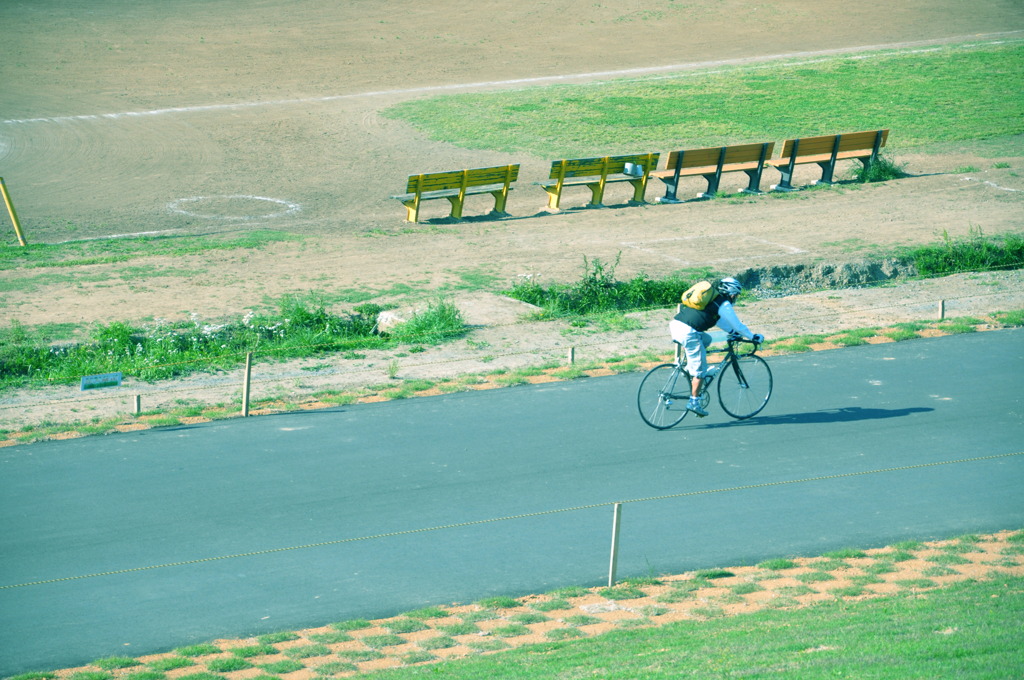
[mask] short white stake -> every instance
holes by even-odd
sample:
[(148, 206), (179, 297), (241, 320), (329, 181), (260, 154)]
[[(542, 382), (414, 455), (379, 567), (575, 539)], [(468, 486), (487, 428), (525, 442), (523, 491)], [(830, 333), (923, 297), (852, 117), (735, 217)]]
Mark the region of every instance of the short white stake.
[(616, 576), (621, 514), (622, 503), (615, 503), (613, 509), (613, 523), (611, 549), (608, 583), (608, 587), (614, 587), (616, 580)]

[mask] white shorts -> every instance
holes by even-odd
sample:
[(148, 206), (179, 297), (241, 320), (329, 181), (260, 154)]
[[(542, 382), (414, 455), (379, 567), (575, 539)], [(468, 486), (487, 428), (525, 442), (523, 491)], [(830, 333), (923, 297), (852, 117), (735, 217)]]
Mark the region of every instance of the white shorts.
[(707, 360), (706, 347), (712, 343), (711, 335), (705, 332), (699, 331), (676, 319), (672, 319), (669, 324), (669, 328), (672, 339), (680, 344), (683, 348), (686, 359), (687, 370), (693, 378), (703, 378), (707, 369)]

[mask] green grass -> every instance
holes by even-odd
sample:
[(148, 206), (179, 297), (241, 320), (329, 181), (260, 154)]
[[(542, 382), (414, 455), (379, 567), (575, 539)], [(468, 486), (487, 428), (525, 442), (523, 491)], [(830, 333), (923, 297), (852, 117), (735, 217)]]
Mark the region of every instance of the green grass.
[(329, 310), (321, 297), (313, 293), (304, 297), (286, 296), (279, 300), (277, 313), (258, 315), (250, 312), (240, 319), (208, 324), (196, 316), (186, 322), (172, 324), (159, 321), (141, 327), (117, 321), (97, 326), (85, 342), (55, 347), (48, 344), (54, 330), (38, 331), (15, 324), (0, 330), (0, 388), (76, 383), (84, 375), (121, 372), (126, 376), (149, 380), (169, 379), (201, 371), (223, 370), (243, 364), (246, 353), (277, 360), (343, 352), (358, 348), (383, 348), (405, 343), (434, 343), (458, 337), (466, 331), (460, 311), (449, 300), (438, 300), (385, 334), (376, 330), (377, 305), (363, 305), (340, 315)]
[(1024, 235), (1017, 233), (1009, 233), (990, 237), (986, 237), (980, 229), (972, 228), (967, 237), (955, 238), (944, 232), (939, 243), (905, 249), (900, 253), (905, 257), (912, 260), (920, 275), (928, 277), (968, 271), (990, 271), (1021, 268), (1024, 264)]
[(906, 678), (1019, 678), (1024, 668), (1019, 652), (1023, 640), (1019, 624), (1024, 618), (1024, 579), (1005, 576), (983, 582), (966, 581), (941, 589), (918, 592), (912, 588), (899, 595), (856, 602), (838, 601), (792, 610), (769, 609), (738, 617), (721, 617), (719, 608), (705, 607), (708, 620), (673, 623), (657, 627), (621, 630), (594, 637), (576, 639), (563, 632), (548, 636), (557, 640), (499, 654), (443, 662), (434, 666), (378, 671), (373, 677), (388, 680), (442, 676), (450, 680), (480, 680), (498, 677), (526, 680), (566, 677), (643, 678), (650, 680), (679, 678), (782, 677), (812, 680), (841, 677), (902, 680)]
[(212, 644), (204, 643), (182, 647), (175, 650), (178, 655), (185, 657), (197, 657), (220, 653), (222, 649)]
[[(305, 237), (288, 233), (268, 230), (241, 233), (228, 236), (207, 236), (185, 237), (157, 236), (90, 240), (53, 244), (30, 244), (24, 247), (0, 244), (0, 271), (54, 269), (68, 269), (89, 265), (119, 263), (156, 257), (179, 258), (205, 255), (212, 251), (233, 250), (259, 250), (276, 243), (302, 241)], [(162, 270), (152, 265), (124, 269), (124, 277), (131, 278), (160, 274)], [(169, 275), (191, 276), (195, 270), (175, 269)]]
[[(384, 115), (412, 123), (433, 139), (468, 148), (528, 153), (540, 157), (562, 158), (623, 152), (669, 151), (683, 144), (691, 148), (887, 127), (893, 130), (889, 147), (908, 148), (929, 144), (1015, 135), (1024, 132), (1024, 104), (1019, 85), (1024, 79), (1024, 42), (997, 45), (953, 46), (928, 52), (887, 53), (828, 59), (809, 64), (776, 63), (667, 77), (623, 80), (593, 84), (534, 87), (514, 92), (470, 93), (412, 100), (390, 108)], [(838, 106), (829, 92), (856, 92), (856, 105)]]

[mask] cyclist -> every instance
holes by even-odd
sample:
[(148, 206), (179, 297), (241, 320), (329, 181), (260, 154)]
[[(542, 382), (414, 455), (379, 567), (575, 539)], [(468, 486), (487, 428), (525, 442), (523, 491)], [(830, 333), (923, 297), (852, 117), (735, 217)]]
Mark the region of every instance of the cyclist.
[(742, 286), (738, 280), (732, 277), (727, 277), (718, 282), (717, 295), (701, 310), (685, 306), (669, 323), (671, 337), (683, 347), (686, 356), (687, 366), (692, 379), (692, 390), (687, 409), (702, 417), (709, 415), (701, 406), (699, 399), (701, 387), (708, 370), (706, 348), (711, 342), (711, 337), (706, 331), (715, 325), (729, 333), (735, 333), (743, 338), (761, 344), (764, 339), (763, 335), (752, 333), (737, 317), (733, 304), (742, 290)]

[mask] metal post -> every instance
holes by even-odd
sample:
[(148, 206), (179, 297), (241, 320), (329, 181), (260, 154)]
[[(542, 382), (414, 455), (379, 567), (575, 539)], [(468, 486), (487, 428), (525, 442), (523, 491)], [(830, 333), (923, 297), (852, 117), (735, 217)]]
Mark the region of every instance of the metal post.
[(19, 220), (11, 198), (2, 177), (0, 177), (0, 192), (3, 196), (5, 202), (13, 224), (15, 232), (21, 246), (23, 247), (27, 245), (25, 240), (23, 234)]
[(568, 351), (568, 357), (567, 357), (569, 366), (575, 364), (575, 347), (570, 347)]
[(610, 563), (608, 581), (608, 587), (614, 587), (616, 580), (616, 576), (621, 514), (622, 503), (615, 503), (613, 509), (613, 522)]
[(244, 372), (242, 404), (242, 416), (246, 418), (249, 414), (250, 390), (251, 380), (252, 352), (248, 352), (246, 355), (246, 360)]
[(945, 299), (939, 301), (938, 306), (938, 318), (940, 321), (945, 319)]
[(134, 415), (137, 416), (141, 414), (141, 395), (134, 395), (133, 403)]

